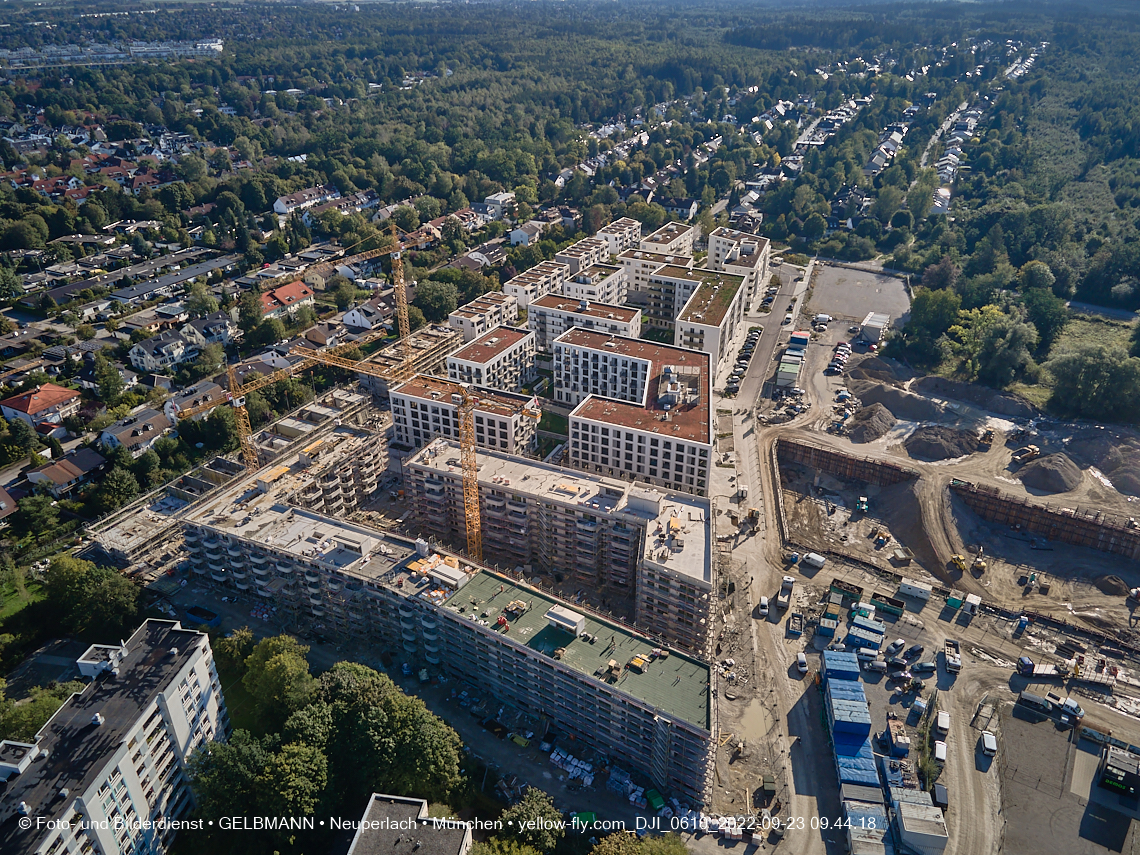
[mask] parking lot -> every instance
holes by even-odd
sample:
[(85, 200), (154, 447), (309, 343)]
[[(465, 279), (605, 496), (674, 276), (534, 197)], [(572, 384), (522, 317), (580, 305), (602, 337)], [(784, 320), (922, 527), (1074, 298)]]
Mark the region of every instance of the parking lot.
[(1005, 849), (1010, 852), (1063, 853), (1074, 855), (1101, 855), (1108, 852), (1132, 852), (1138, 841), (1130, 817), (1089, 799), (1089, 775), (1079, 773), (1096, 764), (1100, 747), (1085, 740), (1075, 740), (1071, 731), (1058, 731), (1053, 720), (1031, 713), (1016, 705), (1010, 714), (1003, 716), (1003, 748), (1006, 753), (1002, 767), (1003, 814), (1006, 818)]
[(863, 320), (869, 312), (879, 312), (891, 316), (892, 326), (898, 326), (909, 312), (910, 300), (906, 292), (903, 280), (896, 277), (865, 271), (819, 264), (815, 269), (812, 280), (812, 293), (808, 308), (811, 313), (824, 313), (849, 322), (858, 322)]

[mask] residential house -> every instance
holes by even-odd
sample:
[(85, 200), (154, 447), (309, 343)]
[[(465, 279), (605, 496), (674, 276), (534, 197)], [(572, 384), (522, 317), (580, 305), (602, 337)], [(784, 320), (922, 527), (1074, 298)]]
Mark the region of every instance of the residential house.
[(99, 442), (106, 448), (113, 449), (121, 446), (126, 448), (134, 458), (138, 458), (153, 446), (154, 442), (172, 428), (174, 423), (167, 415), (151, 408), (147, 408), (112, 425), (102, 431)]
[(542, 232), (542, 224), (538, 221), (533, 220), (512, 230), (509, 234), (510, 242), (512, 246), (529, 246), (535, 243), (540, 239)]
[(486, 196), (483, 204), (487, 207), (489, 215), (492, 219), (499, 220), (514, 213), (516, 199), (514, 192), (502, 192)]
[(345, 325), (356, 330), (371, 330), (384, 325), (391, 319), (392, 313), (390, 307), (384, 302), (380, 300), (372, 300), (353, 307), (345, 313), (342, 320)]
[(678, 217), (683, 220), (689, 220), (695, 217), (700, 208), (700, 204), (699, 200), (691, 198), (678, 199), (670, 198), (659, 198), (655, 201), (666, 209), (667, 213)]
[(169, 330), (134, 344), (129, 353), (129, 358), (133, 366), (140, 371), (161, 372), (196, 358), (200, 351), (198, 346), (185, 338), (181, 332), (174, 330)]
[(324, 185), (307, 188), (294, 193), (278, 197), (273, 206), (275, 213), (282, 215), (288, 215), (297, 210), (304, 210), (340, 197), (340, 191), (333, 185)]
[(447, 357), (448, 376), (453, 382), (466, 383), (509, 391), (520, 392), (523, 386), (535, 378), (536, 337), (533, 332), (523, 329), (502, 326), (493, 330)]
[(235, 339), (241, 331), (234, 321), (233, 313), (223, 310), (219, 310), (204, 317), (192, 320), (182, 326), (181, 333), (186, 340), (199, 347), (212, 343), (217, 343), (225, 346)]
[(51, 383), (45, 383), (23, 393), (0, 401), (0, 410), (7, 421), (19, 418), (35, 428), (44, 425), (58, 425), (80, 410), (80, 393), (76, 390)]
[(298, 280), (261, 294), (260, 298), (262, 305), (263, 314), (265, 318), (279, 318), (285, 315), (291, 315), (299, 306), (311, 306), (314, 301), (314, 292), (302, 282)]
[(27, 474), (28, 481), (47, 491), (58, 500), (76, 488), (92, 480), (92, 476), (106, 469), (107, 459), (92, 449), (81, 447), (74, 450), (59, 460), (31, 470)]

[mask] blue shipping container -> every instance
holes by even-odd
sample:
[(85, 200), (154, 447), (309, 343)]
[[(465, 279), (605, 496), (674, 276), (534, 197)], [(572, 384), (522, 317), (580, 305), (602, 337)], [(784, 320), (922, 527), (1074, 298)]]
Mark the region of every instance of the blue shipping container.
[(847, 643), (859, 647), (866, 647), (877, 651), (882, 645), (884, 636), (859, 627), (853, 627), (849, 629), (847, 636)]
[(878, 621), (867, 617), (856, 617), (853, 621), (853, 626), (870, 631), (880, 635), (885, 635), (885, 625), (882, 621)]
[(831, 698), (838, 700), (848, 700), (866, 702), (866, 697), (864, 688), (862, 683), (851, 681), (835, 681), (828, 684), (827, 693)]
[(871, 741), (864, 737), (862, 738), (849, 733), (838, 732), (833, 734), (835, 754), (837, 758), (854, 758), (874, 761), (874, 754)]

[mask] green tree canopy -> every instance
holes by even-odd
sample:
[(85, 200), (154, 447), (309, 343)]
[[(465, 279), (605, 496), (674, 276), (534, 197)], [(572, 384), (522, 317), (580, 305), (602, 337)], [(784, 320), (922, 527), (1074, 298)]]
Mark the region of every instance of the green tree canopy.
[(564, 834), (561, 813), (555, 806), (550, 795), (534, 787), (529, 787), (520, 801), (503, 812), (501, 819), (507, 827), (517, 829), (516, 834), (522, 843), (542, 853), (549, 853), (553, 851)]
[(434, 323), (444, 321), (451, 312), (455, 310), (458, 304), (458, 290), (456, 285), (432, 280), (425, 280), (417, 285), (414, 303), (420, 309), (427, 320)]

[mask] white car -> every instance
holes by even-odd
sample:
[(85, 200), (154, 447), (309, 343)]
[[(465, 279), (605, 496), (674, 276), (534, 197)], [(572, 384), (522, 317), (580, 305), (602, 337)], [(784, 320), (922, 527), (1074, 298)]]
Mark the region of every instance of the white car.
[(769, 602), (768, 597), (761, 595), (758, 606), (758, 613), (760, 617), (767, 617), (769, 614)]
[(806, 656), (803, 652), (797, 653), (797, 668), (801, 674), (806, 674), (808, 671), (808, 664)]

